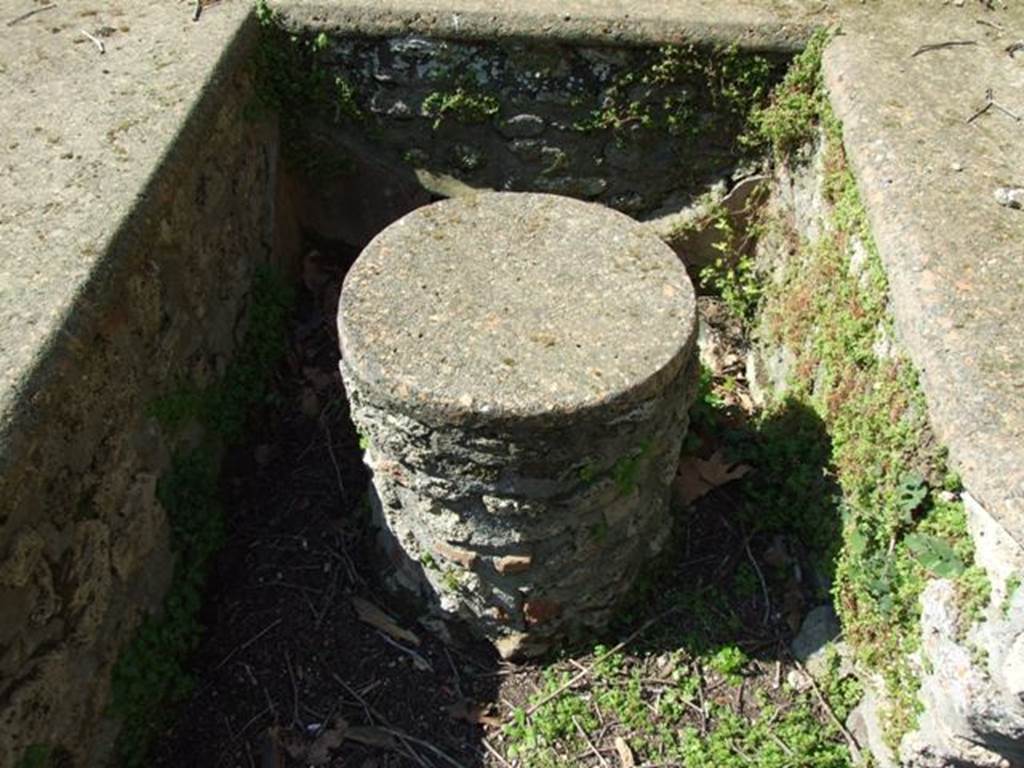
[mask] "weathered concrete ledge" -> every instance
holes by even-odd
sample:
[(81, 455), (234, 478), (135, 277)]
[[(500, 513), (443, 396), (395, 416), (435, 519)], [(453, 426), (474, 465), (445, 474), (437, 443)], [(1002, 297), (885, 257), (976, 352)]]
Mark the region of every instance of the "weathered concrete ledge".
[[(1024, 545), (1024, 213), (998, 204), (993, 193), (999, 186), (1020, 185), (1024, 138), (1020, 123), (995, 109), (969, 123), (967, 119), (984, 104), (987, 89), (1020, 113), (1023, 107), (1016, 98), (1024, 89), (1024, 66), (1005, 52), (1014, 35), (977, 24), (972, 15), (950, 5), (926, 14), (856, 15), (856, 33), (836, 37), (823, 58), (826, 78), (889, 280), (895, 320), (909, 354), (921, 373), (933, 424), (970, 493)], [(921, 44), (958, 38), (978, 43), (910, 56)], [(993, 21), (1009, 30), (1024, 27), (1024, 13), (1019, 9), (993, 15)]]
[(418, 35), (453, 40), (509, 39), (571, 44), (645, 46), (670, 44), (735, 45), (750, 50), (793, 52), (800, 51), (813, 31), (823, 25), (822, 8), (808, 10), (799, 3), (781, 3), (769, 10), (763, 3), (734, 0), (692, 0), (682, 3), (671, 0), (564, 0), (554, 4), (543, 0), (521, 0), (498, 7), (486, 0), (429, 0), (341, 0), (333, 3), (322, 0), (277, 0), (271, 4), (294, 26), (305, 29), (371, 37), (405, 35)]
[(668, 499), (696, 386), (696, 302), (690, 281), (674, 252), (638, 222), (599, 205), (536, 193), (486, 193), (424, 206), (389, 226), (368, 245), (345, 279), (338, 315), (341, 366), (354, 420), (365, 439), (385, 541), (400, 582), (417, 590), (447, 616), (463, 616), (506, 657), (537, 654), (558, 638), (600, 628), (669, 534)]

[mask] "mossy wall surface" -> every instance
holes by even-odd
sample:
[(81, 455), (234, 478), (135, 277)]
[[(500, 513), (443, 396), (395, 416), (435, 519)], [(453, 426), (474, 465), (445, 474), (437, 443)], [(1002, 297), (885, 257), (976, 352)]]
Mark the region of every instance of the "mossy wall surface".
[[(1005, 741), (1015, 728), (1010, 706), (989, 707), (970, 727), (961, 713), (1000, 698), (1009, 673), (990, 666), (989, 653), (1003, 664), (1011, 625), (991, 604), (990, 562), (976, 563), (976, 537), (961, 496), (963, 490), (932, 431), (917, 372), (899, 343), (890, 313), (887, 281), (843, 147), (841, 129), (823, 100), (811, 115), (820, 130), (781, 151), (772, 194), (760, 215), (762, 232), (757, 265), (764, 283), (752, 329), (755, 349), (747, 370), (769, 413), (796, 401), (813, 410), (827, 428), (830, 444), (830, 474), (840, 494), (830, 502), (802, 507), (807, 541), (818, 546), (847, 641), (874, 696), (857, 716), (867, 729), (861, 734), (886, 765), (901, 758), (914, 765), (948, 765), (942, 733), (978, 733), (975, 744), (1006, 754)], [(954, 684), (963, 687), (954, 705), (948, 694)], [(960, 671), (936, 670), (957, 663)], [(998, 595), (1009, 594), (999, 583)]]
[(750, 111), (764, 104), (771, 86), (785, 70), (787, 57), (723, 47), (597, 48), (506, 41), (471, 43), (409, 37), (378, 39), (288, 35), (266, 13), (266, 94), (284, 115), (286, 156), (316, 180), (344, 172), (356, 155), (367, 155), (401, 173), (449, 177), (425, 182), (431, 190), (445, 195), (462, 185), (479, 188), (556, 193), (596, 201), (633, 215), (677, 210), (712, 182), (732, 175), (744, 150), (740, 138)]

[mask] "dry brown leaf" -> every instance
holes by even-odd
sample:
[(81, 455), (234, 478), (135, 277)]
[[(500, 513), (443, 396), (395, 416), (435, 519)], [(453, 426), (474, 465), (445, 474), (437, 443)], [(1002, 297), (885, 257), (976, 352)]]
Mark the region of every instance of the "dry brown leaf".
[(346, 740), (366, 745), (389, 749), (394, 747), (396, 743), (394, 737), (389, 733), (379, 728), (368, 726), (350, 726), (343, 718), (336, 718), (330, 722), (330, 726), (320, 731), (312, 741), (292, 730), (286, 730), (276, 727), (269, 730), (260, 768), (285, 768), (284, 753), (293, 760), (309, 766), (319, 766), (328, 764), (331, 760), (331, 752), (340, 748)]
[(722, 451), (718, 450), (707, 460), (692, 456), (686, 456), (681, 459), (675, 485), (685, 506), (691, 504), (712, 490), (731, 481), (741, 478), (751, 471), (751, 466), (742, 464), (731, 464), (724, 459)]
[(614, 742), (615, 748), (618, 754), (621, 768), (635, 768), (635, 759), (632, 751), (625, 739), (620, 736), (616, 736)]
[(474, 724), (479, 724), (494, 727), (500, 727), (503, 721), (499, 718), (485, 713), (485, 709), (480, 705), (469, 699), (462, 699), (446, 707), (445, 710), (452, 718), (465, 721)]
[(751, 397), (746, 390), (742, 389), (737, 392), (736, 397), (739, 405), (746, 413), (751, 414), (755, 411), (755, 405)]
[(381, 609), (368, 601), (357, 596), (352, 596), (351, 601), (359, 619), (396, 639), (416, 646), (420, 645), (420, 639), (410, 631), (403, 628), (391, 617)]

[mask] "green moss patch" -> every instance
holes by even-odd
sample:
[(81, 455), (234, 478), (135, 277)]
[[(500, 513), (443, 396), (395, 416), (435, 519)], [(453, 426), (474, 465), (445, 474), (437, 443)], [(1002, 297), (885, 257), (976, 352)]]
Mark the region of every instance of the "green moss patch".
[[(735, 46), (721, 46), (711, 49), (688, 46), (664, 46), (651, 52), (643, 63), (619, 74), (604, 92), (600, 105), (591, 111), (588, 117), (575, 123), (573, 127), (579, 131), (611, 130), (621, 142), (646, 131), (661, 132), (673, 137), (689, 139), (710, 130), (721, 136), (737, 133), (748, 120), (749, 116), (765, 106), (773, 83), (777, 80), (781, 62), (760, 54), (743, 51)], [(704, 119), (713, 114), (720, 124), (708, 126)]]

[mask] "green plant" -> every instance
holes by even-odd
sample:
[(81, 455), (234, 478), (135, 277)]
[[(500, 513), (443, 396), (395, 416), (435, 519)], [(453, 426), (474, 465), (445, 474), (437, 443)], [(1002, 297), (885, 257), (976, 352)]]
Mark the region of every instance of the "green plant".
[(681, 140), (691, 140), (706, 128), (704, 115), (713, 115), (716, 122), (715, 129), (728, 132), (744, 125), (751, 111), (766, 101), (771, 84), (778, 74), (778, 64), (763, 55), (740, 50), (737, 46), (701, 47), (691, 45), (677, 46), (671, 45), (659, 48), (637, 67), (619, 74), (603, 92), (599, 105), (585, 118), (576, 122), (572, 127), (580, 132), (611, 131), (621, 143), (638, 132), (663, 131)]
[[(594, 729), (598, 723), (586, 702), (578, 696), (560, 696), (540, 707), (532, 717), (528, 717), (523, 709), (517, 709), (513, 714), (512, 724), (507, 725), (505, 731), (511, 742), (508, 753), (511, 757), (525, 756), (552, 745), (561, 740), (575, 738), (577, 733), (577, 722), (585, 729)], [(568, 673), (557, 673), (553, 671), (545, 671), (543, 688), (533, 699), (537, 701), (564, 686), (569, 678)]]
[(647, 455), (650, 449), (650, 443), (643, 442), (628, 456), (620, 457), (611, 469), (611, 476), (622, 494), (627, 495), (633, 492), (637, 486), (642, 461)]
[(185, 666), (201, 635), (199, 613), (209, 560), (224, 542), (224, 520), (217, 498), (222, 445), (240, 437), (249, 410), (267, 397), (269, 376), (286, 348), (285, 321), (290, 308), (291, 293), (271, 270), (259, 269), (254, 277), (247, 332), (222, 380), (205, 389), (188, 389), (179, 385), (169, 397), (160, 399), (152, 409), (164, 428), (173, 430), (194, 417), (204, 429), (204, 442), (194, 450), (175, 456), (169, 471), (159, 480), (157, 494), (168, 518), (175, 561), (172, 581), (160, 612), (146, 617), (116, 662), (112, 675), (112, 713), (123, 721), (116, 748), (121, 764), (127, 768), (145, 765), (152, 740), (171, 715), (173, 706), (187, 696), (194, 683)]
[(1018, 573), (1014, 571), (1007, 579), (1005, 585), (1005, 592), (1001, 607), (1001, 611), (1004, 616), (1008, 615), (1012, 605), (1012, 601), (1016, 592), (1020, 589), (1022, 582), (1022, 576)]
[(766, 104), (755, 104), (750, 111), (747, 127), (740, 141), (748, 147), (770, 146), (778, 159), (786, 159), (801, 147), (811, 143), (821, 122), (822, 113), (827, 109), (827, 100), (821, 74), (821, 56), (833, 33), (822, 29), (813, 35), (805, 48), (792, 62), (781, 84), (774, 89)]
[(592, 464), (587, 463), (578, 470), (578, 476), (581, 482), (586, 485), (590, 485), (596, 480), (598, 473), (597, 468)]
[(311, 178), (329, 177), (351, 167), (351, 160), (346, 153), (325, 142), (314, 143), (303, 127), (311, 112), (319, 113), (336, 122), (357, 122), (365, 120), (366, 114), (356, 89), (346, 78), (329, 73), (324, 61), (330, 46), (330, 38), (322, 32), (314, 36), (295, 33), (287, 28), (278, 14), (268, 6), (266, 0), (258, 0), (255, 9), (261, 32), (251, 63), (254, 98), (247, 111), (252, 115), (275, 114), (280, 125), (282, 153), (289, 163)]
[(148, 409), (149, 414), (155, 418), (164, 429), (173, 430), (182, 426), (192, 419), (199, 417), (203, 402), (202, 393), (194, 387), (184, 383), (179, 383), (173, 390), (151, 403)]
[(422, 552), (419, 557), (419, 562), (426, 568), (437, 570), (441, 570), (440, 569), (435, 559), (431, 553), (427, 552)]
[(169, 709), (190, 694), (194, 682), (183, 664), (198, 642), (201, 630), (198, 615), (208, 559), (219, 547), (223, 538), (223, 520), (216, 501), (216, 463), (211, 456), (198, 452), (176, 459), (170, 473), (161, 480), (158, 489), (159, 497), (169, 516), (176, 559), (173, 579), (161, 613), (144, 618), (130, 645), (122, 652), (113, 671), (111, 712), (124, 720), (117, 744), (122, 763), (128, 767), (145, 765), (149, 748), (155, 731), (165, 724)]
[[(948, 483), (949, 472), (927, 425), (925, 402), (912, 364), (898, 353), (881, 359), (874, 353), (879, 337), (893, 338), (892, 321), (887, 312), (888, 290), (885, 276), (842, 145), (841, 129), (829, 108), (813, 65), (826, 39), (822, 35), (780, 87), (806, 97), (811, 120), (798, 110), (800, 130), (766, 133), (780, 158), (789, 157), (820, 126), (824, 134), (825, 189), (830, 207), (825, 233), (816, 243), (802, 243), (783, 280), (763, 298), (759, 327), (766, 338), (794, 352), (789, 398), (811, 408), (826, 427), (831, 444), (829, 465), (841, 492), (842, 534), (835, 556), (835, 597), (846, 635), (864, 665), (881, 672), (889, 697), (886, 738), (893, 746), (913, 724), (919, 709), (917, 676), (909, 661), (919, 644), (919, 598), (929, 577), (955, 578), (970, 614), (987, 601), (985, 581), (973, 564), (973, 552), (962, 506), (952, 495), (934, 489)], [(849, 252), (856, 241), (867, 254), (855, 273), (850, 267)], [(773, 105), (786, 104), (785, 99), (773, 97)]]
[(964, 569), (955, 580), (956, 596), (959, 610), (958, 631), (958, 638), (963, 639), (972, 625), (982, 619), (986, 607), (991, 603), (991, 584), (987, 574), (984, 569), (977, 565), (973, 565)]
[(444, 570), (441, 577), (442, 584), (448, 592), (458, 592), (461, 588), (461, 581), (459, 572), (453, 568), (449, 568)]
[(737, 317), (748, 322), (753, 318), (763, 291), (763, 280), (757, 272), (753, 253), (748, 244), (757, 237), (757, 224), (750, 224), (742, 238), (735, 228), (730, 213), (720, 204), (713, 214), (713, 227), (718, 235), (712, 247), (719, 253), (712, 262), (701, 268), (699, 275), (701, 287), (720, 296), (728, 309)]
[(448, 117), (462, 123), (484, 123), (497, 115), (500, 110), (500, 104), (494, 96), (470, 89), (466, 86), (460, 86), (452, 91), (434, 91), (424, 99), (422, 106), (423, 115), (434, 118), (433, 126), (436, 130)]
[(749, 659), (743, 651), (736, 646), (731, 645), (720, 648), (707, 661), (708, 666), (720, 674), (732, 683), (737, 684), (741, 679), (741, 674)]

